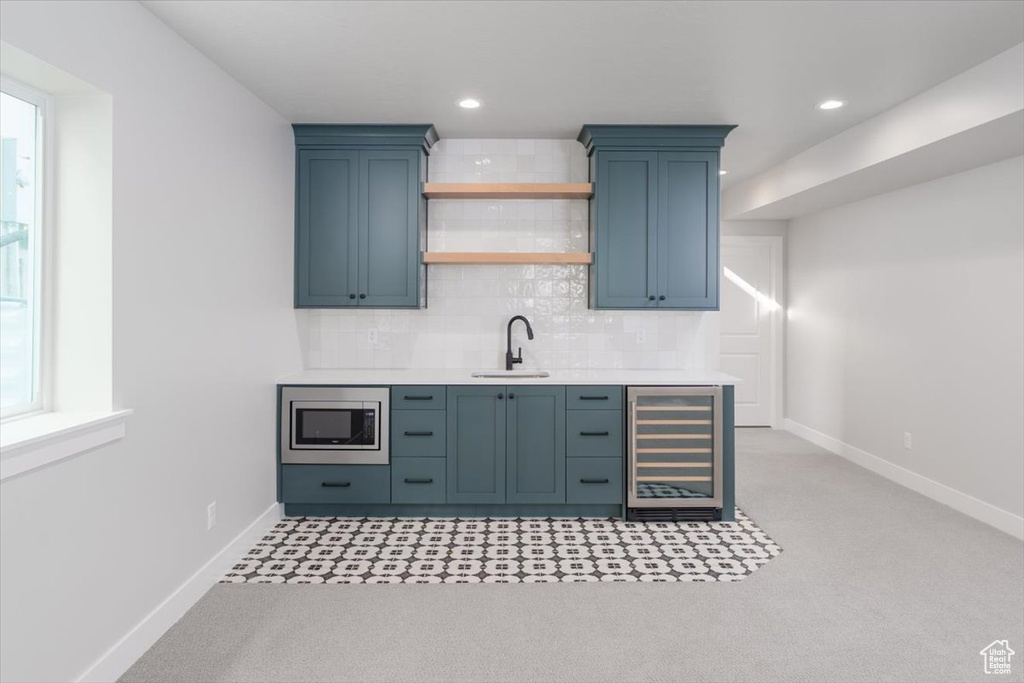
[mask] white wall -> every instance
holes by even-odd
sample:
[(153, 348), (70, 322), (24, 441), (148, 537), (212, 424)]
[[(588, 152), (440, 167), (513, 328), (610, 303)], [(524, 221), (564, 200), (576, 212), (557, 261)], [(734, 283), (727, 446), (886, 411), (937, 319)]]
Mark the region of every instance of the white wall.
[[(588, 311), (586, 266), (471, 266), (433, 265), (428, 272), (428, 306), (427, 310), (313, 311), (307, 313), (307, 366), (313, 368), (352, 367), (398, 368), (433, 367), (474, 369), (503, 367), (507, 320), (518, 313), (528, 316), (536, 335), (531, 342), (517, 325), (513, 347), (523, 346), (524, 368), (690, 368), (717, 367), (717, 315), (698, 312)], [(428, 248), (432, 251), (589, 251), (587, 200), (431, 200), (428, 204)], [(589, 164), (582, 144), (572, 140), (442, 139), (430, 152), (429, 179), (435, 182), (587, 182)], [(377, 329), (377, 344), (368, 343), (367, 330)]]
[[(134, 2), (3, 2), (1, 39), (113, 95), (113, 161), (114, 405), (134, 409), (123, 441), (2, 483), (0, 495), (0, 676), (11, 681), (73, 680), (274, 501), (274, 380), (302, 365), (292, 304), (293, 144), (289, 124)], [(218, 526), (206, 532), (206, 504), (218, 502)]]
[[(788, 241), (787, 418), (831, 438), (994, 506), (1018, 518), (1024, 513), (1024, 437), (1021, 426), (1024, 399), (1024, 156), (1014, 158), (791, 221)], [(903, 432), (912, 432), (912, 450), (903, 449)]]
[(721, 225), (721, 235), (726, 236), (776, 236), (785, 238), (788, 234), (789, 221), (785, 220), (722, 220)]

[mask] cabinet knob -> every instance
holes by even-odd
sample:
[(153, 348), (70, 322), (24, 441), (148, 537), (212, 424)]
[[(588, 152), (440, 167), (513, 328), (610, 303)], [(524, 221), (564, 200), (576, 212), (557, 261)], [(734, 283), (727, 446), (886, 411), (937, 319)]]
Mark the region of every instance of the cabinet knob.
[(509, 393), (508, 398), (511, 400), (515, 398), (515, 396), (513, 393)]
[(360, 295), (359, 293), (359, 298), (361, 299), (365, 299), (367, 295), (365, 293), (361, 293)]
[(665, 295), (661, 295), (657, 298), (662, 301), (666, 300), (666, 296)]
[(497, 395), (497, 399), (500, 400), (501, 400), (504, 398), (504, 394), (502, 393), (498, 393)]
[(356, 297), (356, 295), (354, 294), (349, 294), (349, 298), (351, 299), (355, 299)]
[(649, 300), (653, 301), (657, 298), (653, 295), (648, 296)]

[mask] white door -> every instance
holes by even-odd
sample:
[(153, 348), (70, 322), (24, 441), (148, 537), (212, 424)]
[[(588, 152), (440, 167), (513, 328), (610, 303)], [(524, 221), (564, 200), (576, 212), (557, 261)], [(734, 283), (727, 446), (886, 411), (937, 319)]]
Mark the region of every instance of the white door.
[(722, 261), (720, 333), (720, 366), (722, 371), (740, 378), (744, 381), (736, 387), (736, 426), (780, 426), (778, 413), (781, 406), (781, 331), (782, 324), (781, 285), (782, 240), (778, 237), (727, 237), (722, 238)]

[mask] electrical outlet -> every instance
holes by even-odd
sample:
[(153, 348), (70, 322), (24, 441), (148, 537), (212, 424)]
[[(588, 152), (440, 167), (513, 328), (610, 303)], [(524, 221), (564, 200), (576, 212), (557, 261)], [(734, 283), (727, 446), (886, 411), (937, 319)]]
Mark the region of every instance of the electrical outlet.
[(635, 333), (635, 340), (637, 344), (646, 344), (646, 330), (643, 328), (638, 328)]
[(903, 444), (904, 448), (909, 450), (912, 449), (912, 436), (910, 432), (905, 432), (903, 436)]
[(213, 529), (216, 524), (217, 513), (216, 506), (216, 502), (214, 501), (209, 504), (207, 508), (207, 525), (208, 531)]
[(367, 340), (369, 344), (374, 345), (378, 343), (378, 328), (368, 328), (367, 333)]

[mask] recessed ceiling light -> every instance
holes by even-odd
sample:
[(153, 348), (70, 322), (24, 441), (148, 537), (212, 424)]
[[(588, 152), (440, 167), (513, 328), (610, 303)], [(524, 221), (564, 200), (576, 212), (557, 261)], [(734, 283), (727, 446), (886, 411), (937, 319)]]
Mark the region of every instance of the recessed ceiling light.
[(833, 99), (829, 99), (819, 103), (817, 107), (822, 110), (832, 110), (840, 108), (844, 106), (846, 102), (842, 101)]
[(720, 176), (726, 175), (729, 172), (726, 170), (720, 170), (719, 173)]
[(471, 98), (467, 98), (458, 102), (459, 106), (465, 109), (475, 109), (481, 107), (481, 102), (475, 99)]

